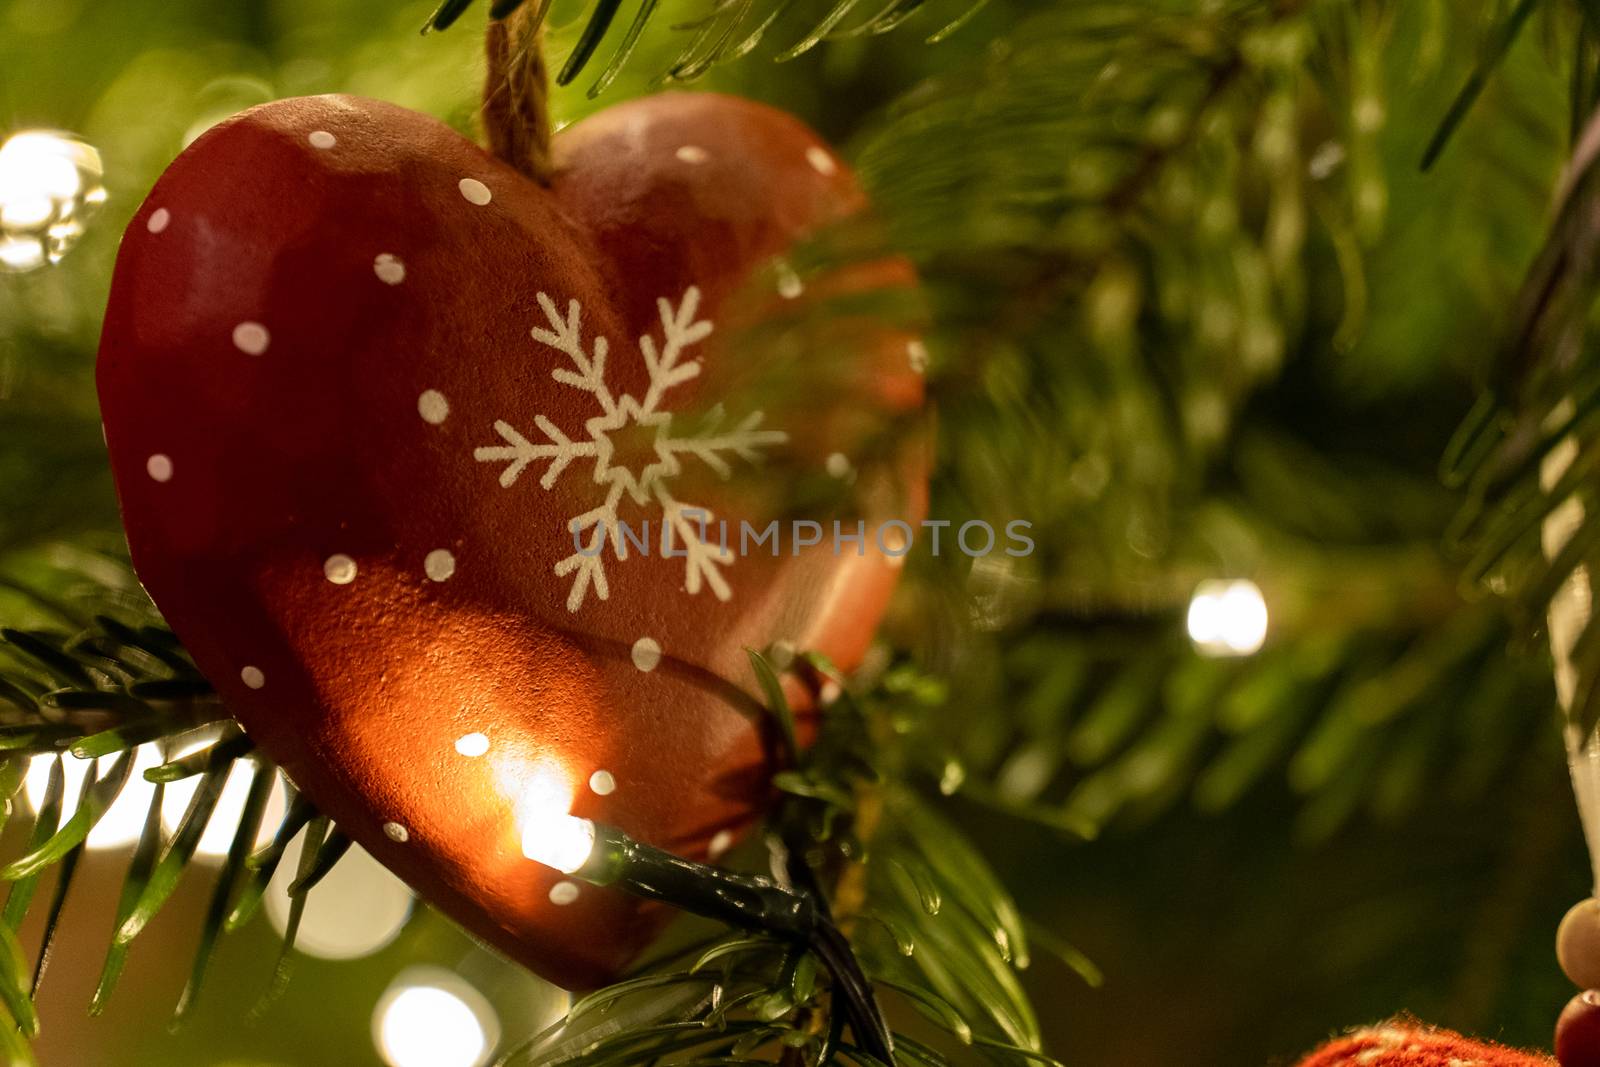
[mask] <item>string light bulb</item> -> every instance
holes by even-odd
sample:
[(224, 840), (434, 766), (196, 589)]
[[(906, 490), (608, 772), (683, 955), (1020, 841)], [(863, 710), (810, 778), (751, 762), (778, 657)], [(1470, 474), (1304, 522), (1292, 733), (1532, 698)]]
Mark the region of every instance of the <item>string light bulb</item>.
[(58, 262), (83, 234), (88, 219), (106, 199), (101, 158), (96, 148), (69, 134), (46, 130), (25, 130), (12, 135), (0, 145), (0, 270), (22, 272)]
[(597, 886), (611, 886), (644, 899), (657, 901), (739, 928), (789, 940), (814, 952), (833, 978), (840, 1006), (861, 1049), (879, 1062), (894, 1063), (892, 1037), (872, 989), (847, 940), (815, 897), (805, 890), (763, 876), (747, 875), (695, 862), (633, 839), (616, 827), (583, 819), (564, 812), (546, 812), (542, 819), (523, 822), (523, 850), (530, 859)]
[(1268, 630), (1269, 615), (1265, 600), (1258, 586), (1249, 580), (1209, 580), (1201, 583), (1192, 595), (1187, 614), (1187, 631), (1197, 650), (1205, 656), (1245, 656), (1253, 654), (1262, 647)]
[(574, 873), (586, 864), (593, 853), (596, 839), (595, 826), (591, 821), (567, 814), (560, 814), (529, 820), (524, 827), (522, 841), (523, 852), (526, 857), (568, 874)]
[(593, 853), (596, 839), (594, 824), (570, 814), (576, 794), (571, 777), (561, 765), (551, 759), (543, 759), (519, 769), (515, 788), (521, 791), (517, 814), (523, 852), (526, 857), (566, 873), (572, 873), (584, 865)]

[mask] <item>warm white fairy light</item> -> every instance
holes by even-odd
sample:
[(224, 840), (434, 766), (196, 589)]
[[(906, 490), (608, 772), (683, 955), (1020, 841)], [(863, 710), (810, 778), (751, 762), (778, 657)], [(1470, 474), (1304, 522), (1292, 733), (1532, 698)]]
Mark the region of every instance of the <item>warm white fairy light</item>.
[(105, 199), (100, 155), (93, 147), (69, 135), (51, 131), (33, 130), (16, 133), (0, 144), (0, 270), (25, 271), (58, 261), (82, 235), (87, 218)]
[(575, 792), (571, 776), (557, 762), (542, 760), (521, 769), (513, 786), (520, 794), (517, 810), (523, 852), (529, 858), (568, 873), (575, 871), (586, 862), (593, 850), (595, 835), (593, 823), (571, 815)]
[(522, 843), (523, 852), (529, 858), (565, 873), (573, 873), (585, 864), (593, 853), (595, 841), (595, 827), (591, 821), (566, 814), (552, 814), (540, 819), (530, 819), (524, 823)]
[[(273, 773), (275, 778), (256, 837), (255, 846), (263, 845), (271, 840), (286, 810), (286, 797), (282, 779), (274, 772), (260, 772), (250, 760), (235, 761), (196, 849), (196, 856), (214, 858), (227, 854), (240, 823), (253, 779), (256, 773)], [(178, 827), (201, 781), (201, 776), (197, 775), (166, 785), (161, 814), (164, 828), (171, 834)], [(199, 742), (175, 753), (174, 758), (199, 748), (209, 742)]]
[(500, 1034), (496, 1015), (484, 996), (457, 975), (438, 968), (418, 967), (402, 972), (380, 999), (373, 1017), (373, 1040), (388, 1067), (479, 1067), (488, 1061)]
[[(358, 846), (353, 846), (306, 897), (295, 945), (296, 950), (323, 959), (357, 959), (380, 951), (398, 936), (412, 912), (414, 897), (406, 885)], [(270, 924), (281, 934), (286, 930), (292, 904), (287, 890), (298, 874), (298, 862), (305, 835), (303, 830), (287, 849), (265, 894), (264, 905)]]
[(1261, 648), (1268, 630), (1268, 608), (1259, 588), (1251, 580), (1212, 580), (1201, 583), (1192, 596), (1187, 615), (1188, 634), (1201, 654), (1211, 656), (1243, 656), (1252, 654)]

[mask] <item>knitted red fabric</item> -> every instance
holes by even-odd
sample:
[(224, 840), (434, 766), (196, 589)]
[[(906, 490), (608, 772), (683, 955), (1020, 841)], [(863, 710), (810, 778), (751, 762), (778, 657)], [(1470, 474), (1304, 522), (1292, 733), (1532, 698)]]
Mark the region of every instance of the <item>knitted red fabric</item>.
[(1413, 1022), (1402, 1020), (1360, 1030), (1326, 1044), (1300, 1062), (1299, 1067), (1556, 1067), (1556, 1061), (1546, 1056), (1523, 1052), (1497, 1045), (1469, 1040), (1449, 1031), (1432, 1029)]

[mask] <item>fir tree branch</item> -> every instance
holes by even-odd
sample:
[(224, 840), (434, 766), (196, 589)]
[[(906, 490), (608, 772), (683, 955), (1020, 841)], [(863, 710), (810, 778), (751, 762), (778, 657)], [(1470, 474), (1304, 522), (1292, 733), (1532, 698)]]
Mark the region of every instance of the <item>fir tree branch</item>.
[[(1462, 426), (1445, 460), (1446, 477), (1467, 487), (1467, 502), (1457, 523), (1456, 539), (1474, 551), (1469, 576), (1510, 599), (1525, 628), (1542, 628), (1555, 598), (1571, 581), (1585, 581), (1600, 558), (1600, 516), (1592, 489), (1600, 427), (1594, 415), (1596, 384), (1590, 318), (1600, 285), (1600, 114), (1592, 114), (1569, 165), (1560, 209), (1519, 293), (1501, 348), (1491, 390)], [(1578, 736), (1589, 736), (1600, 722), (1600, 628), (1591, 616), (1571, 650), (1577, 676), (1565, 710)], [(1575, 522), (1547, 547), (1541, 538), (1559, 508), (1571, 509)]]
[[(983, 1048), (984, 1061), (1018, 1065), (1052, 1061), (1039, 1050), (1036, 1021), (1013, 971), (1026, 963), (1026, 933), (1005, 891), (978, 853), (913, 795), (900, 775), (917, 764), (906, 758), (907, 724), (918, 713), (914, 698), (872, 684), (859, 698), (839, 686), (842, 680), (824, 658), (802, 654), (790, 667), (815, 694), (828, 681), (830, 698), (820, 710), (820, 736), (777, 781), (785, 795), (767, 823), (773, 840), (782, 840), (787, 868), (796, 886), (813, 886), (828, 898), (832, 918), (864, 962), (879, 997), (902, 1002), (950, 1035), (949, 1051), (936, 1051), (899, 1031), (894, 1036), (900, 1062), (961, 1062), (961, 1048)], [(581, 999), (555, 1026), (511, 1049), (503, 1063), (610, 1065), (642, 1062), (692, 1063), (726, 1056), (743, 1063), (794, 1065), (878, 1061), (842, 1039), (841, 998), (811, 955), (775, 938), (736, 933), (690, 949), (696, 958), (686, 969), (682, 951), (666, 955), (625, 981)], [(907, 878), (918, 886), (906, 894)]]
[[(131, 779), (136, 748), (150, 743), (169, 748), (190, 741), (199, 747), (146, 772), (156, 784), (116, 911), (114, 932), (90, 1010), (99, 1015), (117, 985), (132, 944), (192, 866), (196, 847), (235, 763), (243, 758), (254, 769), (250, 794), (201, 929), (195, 964), (176, 1009), (178, 1020), (186, 1016), (200, 994), (216, 942), (225, 929), (236, 929), (255, 907), (287, 841), (311, 816), (303, 800), (291, 806), (272, 846), (259, 858), (249, 857), (277, 771), (258, 757), (171, 632), (158, 624), (97, 615), (83, 630), (0, 629), (0, 701), (6, 705), (3, 731), (7, 751), (0, 765), (0, 789), (9, 815), (30, 759), (51, 758), (48, 780), (25, 851), (0, 869), (0, 878), (12, 883), (4, 910), (4, 929), (10, 943), (29, 910), (39, 876), (50, 867), (59, 868), (39, 955), (30, 975), (18, 967), (0, 967), (0, 997), (15, 1028), (9, 1039), (16, 1048), (37, 1029), (31, 1009), (86, 839)], [(161, 831), (162, 784), (199, 773), (202, 783), (170, 839)], [(91, 760), (71, 816), (63, 820), (64, 757)], [(296, 902), (337, 857), (331, 854), (295, 892)]]
[[(744, 56), (758, 44), (779, 17), (791, 11), (794, 0), (768, 0), (764, 9), (754, 0), (732, 3), (725, 0), (709, 4), (705, 15), (673, 29), (696, 31), (662, 79), (689, 82), (702, 76), (714, 66)], [(852, 26), (844, 25), (859, 0), (838, 0), (774, 58), (782, 61), (797, 58), (828, 39), (888, 33), (918, 14), (924, 0), (903, 0)], [(620, 11), (620, 0), (591, 0), (579, 36), (554, 81), (562, 87), (572, 83), (590, 64)], [(644, 0), (588, 95), (595, 98), (613, 82), (634, 52), (644, 32), (659, 14), (657, 0)], [(498, 22), (520, 17), (528, 20), (527, 32), (536, 34), (548, 11), (548, 0), (498, 0), (490, 6), (489, 19)], [(453, 26), (471, 5), (471, 0), (445, 0), (430, 17), (424, 29), (445, 30)], [(926, 38), (929, 44), (940, 42), (965, 26), (988, 1), (976, 0)]]

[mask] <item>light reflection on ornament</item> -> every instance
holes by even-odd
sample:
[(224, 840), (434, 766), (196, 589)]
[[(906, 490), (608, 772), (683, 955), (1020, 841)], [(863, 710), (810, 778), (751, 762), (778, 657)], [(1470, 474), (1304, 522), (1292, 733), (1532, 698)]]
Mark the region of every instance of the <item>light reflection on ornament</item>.
[(373, 1016), (373, 1039), (384, 1062), (392, 1067), (479, 1067), (487, 1062), (499, 1038), (499, 1021), (492, 1007), (478, 991), (454, 973), (433, 967), (412, 967), (401, 973), (379, 1000)]
[(1209, 656), (1243, 656), (1252, 654), (1261, 648), (1268, 630), (1268, 610), (1260, 589), (1251, 580), (1211, 580), (1200, 583), (1192, 596), (1187, 615), (1187, 632), (1200, 653)]
[[(101, 817), (85, 841), (90, 849), (112, 849), (126, 846), (138, 840), (156, 787), (144, 779), (144, 771), (162, 763), (158, 746), (146, 743), (136, 750), (131, 775), (113, 804)], [(70, 818), (77, 807), (81, 787), (92, 761), (63, 753), (64, 788), (61, 823)], [(24, 794), (29, 808), (36, 813), (44, 800), (54, 756), (41, 754), (31, 758), (24, 782)], [(101, 759), (98, 777), (103, 777), (111, 769), (115, 756)]]
[(66, 133), (33, 129), (14, 134), (0, 145), (0, 270), (21, 272), (59, 261), (83, 234), (86, 220), (106, 198), (101, 159), (96, 148)]
[[(394, 941), (410, 917), (415, 898), (406, 885), (358, 846), (354, 846), (305, 897), (305, 905), (294, 948), (309, 955), (326, 959), (357, 959), (378, 952)], [(281, 935), (286, 931), (291, 905), (288, 888), (297, 876), (299, 855), (304, 843), (303, 830), (286, 850), (265, 895), (264, 905), (270, 923)]]
[[(205, 858), (220, 858), (228, 852), (240, 822), (254, 775), (261, 772), (251, 760), (238, 760), (234, 764), (196, 849), (196, 855)], [(177, 829), (201, 780), (200, 774), (167, 784), (164, 792), (161, 815), (164, 828), (169, 834)], [(282, 778), (274, 770), (275, 779), (253, 847), (259, 847), (271, 840), (286, 811), (286, 794)], [(201, 741), (175, 752), (172, 758), (178, 758), (210, 743)]]

